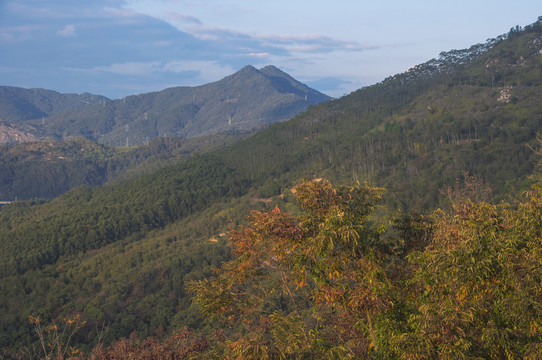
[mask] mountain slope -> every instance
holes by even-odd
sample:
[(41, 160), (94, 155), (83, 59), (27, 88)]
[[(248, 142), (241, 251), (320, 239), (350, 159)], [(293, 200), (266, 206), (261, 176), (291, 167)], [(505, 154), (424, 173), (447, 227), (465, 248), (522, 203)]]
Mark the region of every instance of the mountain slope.
[(40, 125), (45, 123), (46, 118), (63, 112), (79, 110), (91, 105), (107, 100), (105, 97), (86, 93), (81, 95), (73, 94), (62, 94), (54, 91), (41, 89), (28, 89), (6, 86), (0, 86), (0, 144), (7, 144), (36, 141), (43, 137)]
[(62, 94), (55, 91), (40, 89), (28, 89), (6, 86), (0, 86), (0, 118), (7, 122), (16, 123), (34, 119), (39, 119), (67, 111), (79, 110), (89, 105), (99, 103), (107, 99), (106, 97), (85, 93), (80, 95), (76, 94)]
[(128, 145), (141, 144), (152, 138), (169, 136), (194, 137), (234, 130), (250, 130), (262, 128), (272, 123), (289, 119), (310, 106), (329, 99), (329, 97), (307, 87), (273, 66), (269, 66), (259, 71), (251, 66), (247, 66), (236, 73), (216, 82), (196, 87), (178, 87), (166, 89), (159, 92), (137, 95), (114, 101), (103, 98), (83, 108), (67, 109), (63, 112), (46, 112), (34, 102), (27, 101), (28, 93), (21, 90), (25, 97), (16, 98), (5, 96), (3, 100), (13, 108), (4, 120), (19, 124), (24, 120), (27, 125), (32, 125), (36, 137), (53, 137), (58, 139), (74, 136), (83, 136), (89, 139), (112, 145)]
[(338, 100), (318, 105), (288, 122), (276, 125), (231, 148), (225, 158), (230, 164), (236, 164), (262, 181), (279, 178), (285, 185), (302, 177), (327, 177), (337, 182), (365, 181), (388, 189), (387, 201), (395, 207), (426, 209), (433, 208), (444, 200), (440, 192), (452, 184), (466, 172), (479, 176), (486, 182), (494, 186), (494, 196), (501, 198), (514, 189), (524, 188), (537, 160), (536, 154), (529, 148), (536, 146), (536, 133), (542, 133), (542, 103), (538, 100), (542, 94), (542, 26), (539, 21), (518, 33), (514, 32), (464, 50), (453, 50), (401, 74), (391, 77), (376, 85), (359, 90)]
[(480, 177), (495, 189), (490, 199), (495, 201), (527, 188), (539, 158), (532, 150), (542, 129), (542, 23), (535, 24), (464, 51), (450, 51), (433, 60), (335, 101), (318, 105), (289, 121), (276, 124), (233, 146), (139, 178), (95, 189), (79, 188), (50, 202), (37, 205), (25, 203), (11, 205), (1, 209), (0, 248), (2, 271), (0, 306), (2, 343), (24, 344), (29, 334), (22, 324), (29, 314), (55, 317), (72, 312), (83, 312), (91, 319), (108, 322), (115, 331), (114, 336), (126, 336), (135, 328), (143, 337), (169, 327), (187, 325), (205, 327), (211, 324), (192, 320), (197, 318), (187, 302), (183, 282), (208, 275), (209, 265), (228, 257), (220, 236), (253, 208), (279, 206), (287, 208), (288, 188), (302, 177), (327, 177), (336, 182), (364, 181), (387, 188), (383, 213), (416, 209), (427, 211), (446, 204), (447, 196), (442, 193), (466, 172)]
[(195, 138), (181, 139), (176, 137), (156, 138), (148, 141), (145, 145), (127, 148), (117, 148), (97, 143), (81, 137), (73, 139), (26, 142), (10, 145), (0, 145), (0, 201), (8, 201), (39, 199), (52, 199), (75, 187), (82, 185), (97, 186), (120, 178), (133, 177), (143, 173), (149, 173), (169, 165), (181, 162), (193, 156), (230, 145), (249, 135), (249, 132), (230, 132)]

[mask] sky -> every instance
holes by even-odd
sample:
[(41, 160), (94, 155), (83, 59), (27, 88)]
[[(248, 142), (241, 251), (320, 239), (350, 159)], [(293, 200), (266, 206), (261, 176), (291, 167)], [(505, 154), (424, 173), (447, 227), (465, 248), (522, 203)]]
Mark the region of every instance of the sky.
[(466, 48), (508, 32), (512, 27), (532, 24), (542, 13), (542, 2), (538, 0), (492, 0), (417, 1), (397, 0), (337, 0), (333, 1), (311, 0), (62, 0), (0, 0), (0, 85), (30, 88), (43, 88), (66, 93), (90, 92), (115, 99), (177, 86), (196, 86), (219, 80), (249, 64), (257, 68), (274, 65), (315, 89), (335, 97), (340, 97), (364, 86), (368, 86), (436, 57), (443, 51)]

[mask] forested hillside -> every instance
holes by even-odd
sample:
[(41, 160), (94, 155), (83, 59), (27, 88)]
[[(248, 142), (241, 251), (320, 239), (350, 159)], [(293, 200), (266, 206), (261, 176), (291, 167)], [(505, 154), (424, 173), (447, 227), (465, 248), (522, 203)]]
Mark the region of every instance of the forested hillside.
[[(515, 207), (505, 203), (495, 205), (471, 200), (481, 189), (456, 193), (451, 210), (437, 211), (425, 217), (405, 217), (397, 220), (386, 235), (373, 215), (383, 189), (359, 185), (334, 187), (326, 179), (302, 182), (292, 190), (303, 213), (297, 215), (279, 210), (253, 212), (248, 226), (232, 232), (231, 237), (233, 259), (225, 263), (213, 278), (190, 282), (189, 289), (195, 294), (194, 301), (206, 315), (220, 324), (223, 331), (219, 340), (211, 339), (195, 350), (186, 344), (175, 350), (202, 353), (204, 358), (291, 359), (539, 359), (542, 355), (540, 280), (542, 276), (540, 207), (542, 203), (542, 193), (539, 185), (524, 195)], [(123, 351), (122, 347), (113, 346), (110, 351)]]
[(121, 148), (99, 144), (84, 138), (76, 138), (63, 141), (53, 140), (0, 146), (0, 200), (7, 201), (38, 199), (52, 199), (77, 186), (83, 185), (96, 186), (121, 178), (130, 177), (152, 172), (166, 166), (181, 162), (193, 156), (231, 145), (250, 135), (250, 132), (233, 131), (209, 136), (186, 139), (176, 137), (156, 138), (140, 146)]
[(42, 139), (44, 134), (38, 128), (44, 124), (46, 118), (63, 112), (79, 110), (88, 106), (107, 100), (105, 97), (86, 93), (81, 95), (75, 94), (62, 94), (54, 91), (42, 89), (28, 89), (5, 86), (0, 86), (0, 144), (12, 144), (36, 141)]
[(81, 94), (62, 94), (55, 91), (40, 89), (28, 89), (5, 86), (0, 86), (0, 119), (12, 123), (19, 123), (34, 119), (40, 119), (67, 111), (78, 110), (93, 104), (97, 104), (109, 99), (102, 96), (87, 93)]
[(176, 136), (184, 138), (198, 137), (230, 131), (251, 131), (263, 128), (275, 122), (287, 120), (311, 106), (326, 100), (330, 97), (310, 88), (273, 66), (258, 70), (251, 66), (247, 66), (237, 72), (218, 81), (195, 87), (174, 87), (157, 92), (135, 95), (116, 100), (85, 94), (79, 96), (58, 94), (54, 97), (48, 96), (46, 104), (40, 95), (54, 93), (43, 90), (30, 90), (4, 87), (0, 93), (0, 101), (6, 104), (0, 116), (10, 126), (22, 130), (38, 139), (63, 139), (80, 136), (109, 145), (124, 146), (143, 144), (154, 138)]
[[(482, 190), (471, 193), (493, 202), (515, 199), (537, 179), (533, 175), (539, 162), (537, 134), (542, 131), (542, 25), (541, 21), (469, 49), (442, 53), (440, 57), (335, 101), (314, 106), (288, 122), (279, 123), (236, 144), (147, 175), (96, 188), (79, 187), (47, 203), (23, 202), (0, 208), (1, 281), (0, 288), (1, 343), (16, 350), (32, 341), (32, 329), (25, 319), (30, 315), (56, 319), (78, 313), (95, 322), (105, 321), (110, 327), (107, 342), (137, 332), (137, 337), (159, 336), (186, 325), (210, 335), (217, 323), (209, 317), (202, 318), (187, 297), (186, 282), (209, 277), (211, 268), (231, 257), (225, 240), (228, 229), (238, 226), (251, 209), (279, 207), (307, 220), (299, 222), (277, 215), (280, 226), (273, 227), (273, 211), (259, 230), (275, 239), (312, 239), (315, 247), (275, 247), (276, 257), (265, 248), (251, 247), (259, 237), (234, 231), (234, 257), (264, 253), (271, 257), (266, 262), (233, 260), (210, 289), (192, 284), (202, 310), (224, 316), (226, 333), (221, 335), (231, 351), (247, 348), (257, 354), (258, 346), (274, 356), (298, 354), (310, 357), (316, 351), (335, 356), (375, 351), (400, 358), (397, 348), (416, 355), (416, 344), (428, 333), (429, 356), (445, 352), (454, 335), (440, 336), (431, 324), (446, 321), (453, 333), (456, 322), (481, 321), (486, 325), (469, 327), (466, 348), (481, 349), (477, 356), (503, 356), (490, 332), (503, 330), (511, 343), (516, 335), (521, 341), (521, 354), (527, 354), (540, 332), (534, 311), (526, 321), (514, 322), (517, 300), (507, 287), (522, 271), (502, 273), (498, 270), (520, 262), (507, 262), (496, 255), (500, 249), (483, 245), (495, 232), (482, 221), (486, 213), (504, 239), (510, 239), (509, 258), (532, 259), (520, 250), (538, 251), (529, 238), (515, 232), (513, 224), (529, 223), (530, 234), (540, 234), (535, 215), (540, 196), (535, 190), (519, 210), (466, 203), (467, 215), (460, 218), (437, 216), (434, 229), (428, 214), (436, 208), (451, 209), (449, 186), (454, 188), (457, 179), (475, 177)], [(490, 310), (496, 324), (479, 312), (450, 318), (436, 312), (445, 294), (437, 291), (434, 263), (453, 269), (454, 263), (426, 248), (430, 229), (442, 254), (457, 249), (460, 260), (464, 250), (489, 259), (484, 285), (503, 280), (494, 299), (505, 299)], [(374, 191), (360, 185), (304, 194), (307, 199), (324, 196), (324, 200), (303, 203), (302, 188), (290, 189), (303, 178), (328, 178), (334, 183), (353, 184), (357, 181), (386, 189)], [(488, 294), (467, 281), (473, 274), (467, 266), (446, 281), (465, 280), (466, 287), (450, 287), (454, 302), (466, 294)], [(478, 249), (471, 247), (470, 235), (480, 228), (487, 229)], [(426, 293), (400, 287), (411, 275), (420, 287), (429, 286)], [(255, 302), (262, 290), (271, 294), (271, 306)], [(298, 273), (280, 272), (274, 261), (287, 261), (279, 266), (297, 266)], [(431, 323), (404, 322), (432, 312)], [(458, 248), (446, 246), (457, 235), (465, 239)], [(239, 316), (252, 332), (245, 333), (240, 323), (226, 323)], [(341, 298), (342, 285), (361, 285)], [(330, 319), (336, 328), (318, 327), (320, 319)], [(350, 250), (358, 263), (340, 262)], [(485, 298), (473, 307), (481, 311), (493, 298)], [(323, 304), (323, 313), (313, 313), (312, 301)], [(467, 312), (476, 298), (456, 305)], [(532, 300), (539, 288), (521, 289)], [(365, 339), (361, 342), (340, 343), (349, 336)], [(219, 291), (224, 284), (233, 286), (234, 292)], [(502, 311), (499, 304), (512, 304), (510, 312)], [(86, 328), (78, 341), (83, 343), (91, 328)], [(364, 286), (365, 276), (371, 276), (372, 287)], [(275, 286), (257, 282), (261, 275)], [(362, 274), (354, 270), (357, 264), (368, 271)], [(260, 318), (251, 312), (260, 309), (265, 311)], [(293, 197), (301, 201), (301, 210), (294, 205)], [(352, 315), (346, 304), (357, 304)], [(452, 311), (454, 303), (446, 303), (445, 311)], [(475, 338), (483, 329), (486, 339)], [(412, 272), (400, 278), (404, 268)], [(418, 298), (425, 307), (415, 307)], [(398, 226), (385, 229), (390, 222)]]
[(439, 191), (466, 172), (480, 177), (494, 187), (496, 198), (502, 198), (515, 189), (524, 188), (536, 160), (532, 148), (536, 142), (537, 133), (542, 132), (542, 104), (539, 100), (542, 93), (542, 46), (541, 25), (540, 21), (520, 31), (515, 29), (509, 34), (466, 49), (441, 53), (440, 57), (415, 67), (405, 73), (393, 76), (378, 84), (357, 91), (336, 101), (316, 106), (287, 123), (277, 125), (230, 149), (226, 159), (261, 181), (278, 181), (287, 184), (300, 177), (324, 177), (344, 183), (359, 181), (386, 187), (389, 193), (387, 201), (395, 207), (429, 209), (439, 205)]

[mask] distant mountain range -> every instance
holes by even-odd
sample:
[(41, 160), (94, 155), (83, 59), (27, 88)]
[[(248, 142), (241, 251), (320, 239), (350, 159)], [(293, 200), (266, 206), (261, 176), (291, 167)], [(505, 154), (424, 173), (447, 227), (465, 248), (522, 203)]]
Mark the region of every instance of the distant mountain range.
[(80, 136), (109, 145), (132, 145), (141, 144), (155, 137), (177, 136), (185, 138), (203, 136), (231, 130), (247, 130), (260, 129), (275, 122), (287, 120), (313, 105), (330, 99), (329, 97), (304, 85), (274, 66), (267, 66), (259, 70), (251, 66), (247, 66), (236, 73), (216, 82), (196, 87), (176, 87), (157, 92), (131, 96), (118, 100), (111, 100), (101, 96), (89, 94), (62, 94), (49, 90), (0, 87), (0, 143), (14, 143), (45, 139), (63, 139)]

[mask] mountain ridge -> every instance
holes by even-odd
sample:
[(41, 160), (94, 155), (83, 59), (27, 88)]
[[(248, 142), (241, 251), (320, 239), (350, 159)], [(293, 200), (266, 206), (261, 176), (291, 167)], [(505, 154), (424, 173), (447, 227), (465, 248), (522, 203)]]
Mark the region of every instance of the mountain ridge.
[[(111, 145), (128, 145), (141, 144), (155, 137), (175, 136), (184, 137), (195, 137), (233, 130), (251, 130), (263, 128), (274, 122), (288, 120), (311, 105), (331, 99), (329, 97), (300, 83), (284, 72), (273, 66), (269, 65), (261, 71), (249, 65), (233, 74), (214, 82), (193, 87), (183, 86), (168, 88), (161, 91), (129, 96), (122, 99), (114, 100), (88, 94), (70, 95), (70, 99), (79, 99), (79, 106), (52, 107), (47, 112), (44, 105), (34, 104), (32, 96), (36, 94), (53, 94), (56, 100), (60, 94), (39, 89), (35, 90), (19, 90), (20, 96), (15, 98), (0, 94), (0, 102), (6, 103), (4, 114), (0, 112), (0, 117), (12, 127), (19, 128), (26, 126), (25, 131), (37, 138), (51, 138), (62, 139), (79, 136)], [(4, 94), (13, 94), (9, 90), (18, 88), (0, 87)]]
[(80, 109), (85, 107), (90, 104), (98, 103), (108, 98), (88, 93), (77, 94), (69, 93), (65, 94), (52, 90), (37, 88), (32, 88), (28, 89), (24, 88), (9, 86), (0, 86), (0, 119), (14, 123), (18, 122), (46, 117), (66, 111)]

